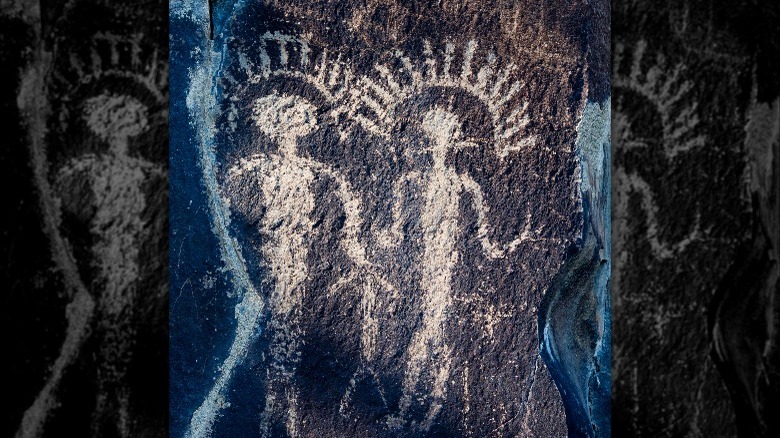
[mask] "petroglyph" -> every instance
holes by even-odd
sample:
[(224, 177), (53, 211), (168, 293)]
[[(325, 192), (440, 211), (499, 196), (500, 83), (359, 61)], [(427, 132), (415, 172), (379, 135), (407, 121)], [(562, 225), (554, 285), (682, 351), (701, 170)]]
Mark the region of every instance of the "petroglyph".
[[(613, 6), (612, 15), (638, 25), (614, 29), (612, 74), (614, 95), (613, 120), (615, 225), (613, 237), (617, 262), (613, 267), (614, 329), (613, 344), (613, 423), (617, 435), (762, 436), (755, 416), (759, 411), (750, 391), (758, 386), (738, 381), (766, 365), (756, 361), (763, 347), (766, 309), (771, 309), (771, 295), (762, 291), (769, 261), (765, 235), (755, 227), (758, 189), (751, 185), (752, 162), (750, 146), (752, 87), (760, 88), (764, 105), (776, 98), (777, 87), (765, 58), (769, 28), (751, 20), (749, 30), (732, 27), (743, 20), (726, 9), (715, 19), (725, 31), (716, 32), (709, 13), (683, 3), (666, 7)], [(772, 127), (762, 123), (760, 136), (771, 135)], [(760, 167), (773, 167), (771, 157), (763, 157)], [(653, 32), (661, 21), (672, 32)], [(665, 363), (670, 354), (676, 357), (674, 368)], [(753, 374), (743, 382), (764, 380)], [(743, 43), (748, 33), (756, 44)], [(754, 73), (764, 68), (763, 78)]]
[[(213, 76), (229, 63), (212, 43), (189, 88), (188, 107), (198, 129), (205, 185), (212, 196), (215, 230), (224, 249), (231, 246), (238, 262), (244, 299), (250, 294), (261, 304), (247, 325), (239, 321), (233, 344), (210, 394), (190, 420), (189, 436), (209, 436), (221, 411), (225, 409), (232, 370), (245, 361), (266, 311), (266, 391), (260, 429), (264, 437), (283, 430), (292, 437), (306, 434), (299, 373), (304, 353), (304, 303), (311, 294), (323, 300), (354, 299), (357, 305), (359, 360), (337, 406), (342, 418), (349, 418), (358, 402), (358, 386), (368, 382), (379, 398), (378, 418), (385, 430), (430, 432), (445, 405), (452, 384), (453, 349), (446, 333), (451, 311), (459, 305), (453, 294), (455, 269), (462, 261), (458, 243), (473, 238), (484, 260), (497, 261), (526, 246), (563, 244), (563, 240), (533, 226), (531, 206), (527, 206), (524, 225), (508, 238), (497, 239), (488, 195), (476, 178), (452, 165), (448, 158), (463, 150), (483, 151), (501, 163), (541, 146), (532, 130), (524, 86), (514, 65), (503, 66), (493, 53), (480, 53), (478, 42), (446, 43), (436, 52), (429, 41), (423, 41), (422, 57), (393, 49), (360, 74), (353, 62), (298, 37), (276, 31), (262, 33), (253, 40), (252, 52), (236, 51), (232, 63), (245, 80), (236, 80), (233, 73), (222, 73), (222, 85), (236, 94), (222, 103), (216, 102)], [(335, 132), (338, 144), (326, 148), (355, 148), (354, 139), (374, 139), (386, 159), (411, 163), (389, 181), (389, 220), (379, 224), (364, 212), (377, 206), (363, 204), (373, 188), (351, 184), (350, 168), (362, 164), (350, 162), (333, 165), (315, 154), (323, 131)], [(317, 242), (314, 218), (325, 208), (335, 208), (344, 215), (337, 232), (338, 249), (347, 257), (323, 291), (309, 289), (316, 268), (309, 259)], [(483, 107), (487, 118), (480, 137), (465, 133), (463, 110), (452, 103), (460, 93)], [(419, 236), (419, 249), (409, 250), (408, 257), (420, 273), (419, 278), (392, 271), (376, 262), (402, 249)], [(479, 313), (486, 323), (484, 333), (492, 339), (504, 320), (516, 316), (508, 305), (495, 303)], [(421, 320), (389, 320), (385, 306), (403, 299), (418, 303)], [(233, 215), (257, 229), (257, 241), (239, 243), (229, 227)], [(252, 279), (240, 249), (259, 253), (268, 278)], [(409, 340), (391, 348), (382, 338), (383, 330), (395, 323), (411, 334)], [(375, 369), (389, 365), (398, 369), (400, 395), (386, 394), (387, 372), (381, 377)], [(406, 105), (423, 100), (431, 90), (443, 91), (444, 99), (411, 115)], [(225, 139), (241, 138), (240, 145), (221, 155), (227, 162), (219, 163), (214, 152), (220, 135)], [(252, 129), (259, 133), (246, 144), (239, 118), (248, 113), (243, 107), (251, 106)], [(502, 407), (495, 425), (502, 429), (517, 418)], [(476, 229), (470, 230), (461, 209), (474, 213)], [(224, 123), (217, 123), (219, 104), (225, 105)], [(532, 386), (538, 369), (533, 367), (525, 377)], [(326, 206), (321, 199), (335, 199), (338, 207)], [(422, 231), (419, 235), (407, 225), (411, 221)], [(269, 286), (266, 291), (253, 287), (254, 282)], [(412, 198), (419, 201), (412, 206), (403, 200)], [(324, 185), (329, 194), (318, 194)], [(285, 88), (284, 83), (301, 84)]]
[[(132, 97), (103, 94), (85, 101), (85, 119), (92, 132), (110, 145), (107, 155), (90, 155), (76, 158), (61, 168), (57, 177), (59, 187), (77, 188), (79, 179), (91, 180), (96, 213), (91, 223), (91, 233), (101, 236), (91, 249), (100, 271), (100, 276), (105, 282), (104, 289), (98, 294), (97, 307), (104, 337), (101, 352), (107, 364), (99, 370), (97, 409), (99, 413), (107, 409), (108, 397), (118, 397), (120, 430), (123, 436), (129, 436), (128, 413), (128, 394), (122, 391), (114, 395), (107, 389), (113, 385), (121, 385), (125, 377), (129, 350), (133, 339), (126, 336), (133, 331), (130, 321), (137, 292), (135, 284), (140, 275), (138, 259), (140, 242), (145, 228), (143, 213), (147, 207), (143, 190), (143, 184), (151, 178), (161, 178), (166, 175), (161, 165), (128, 154), (127, 140), (141, 134), (147, 129), (146, 107)], [(61, 195), (65, 205), (76, 206), (79, 200), (67, 198), (73, 194), (65, 193)]]
[[(664, 241), (660, 235), (658, 223), (658, 207), (654, 201), (651, 187), (636, 173), (627, 174), (623, 169), (618, 168), (615, 173), (616, 181), (614, 186), (619, 200), (620, 213), (616, 215), (616, 220), (626, 222), (628, 213), (628, 202), (633, 195), (640, 195), (642, 209), (646, 215), (647, 227), (646, 237), (655, 256), (659, 259), (667, 259), (682, 251), (693, 242), (703, 237), (700, 228), (700, 218), (698, 214), (691, 230), (686, 236), (679, 240), (671, 243)], [(627, 227), (620, 227), (620, 230), (627, 230)], [(621, 236), (622, 239), (627, 239), (627, 236)]]
[[(365, 250), (357, 239), (361, 208), (349, 185), (343, 177), (323, 164), (302, 156), (297, 151), (298, 140), (317, 129), (316, 108), (300, 97), (272, 94), (257, 100), (253, 113), (256, 127), (278, 145), (278, 154), (257, 154), (241, 159), (228, 170), (226, 182), (222, 189), (226, 205), (250, 218), (262, 218), (258, 232), (269, 238), (261, 249), (270, 267), (274, 285), (268, 303), (271, 314), (268, 326), (273, 335), (269, 349), (271, 360), (268, 381), (268, 390), (261, 431), (265, 437), (270, 433), (270, 423), (283, 417), (289, 435), (297, 436), (297, 395), (293, 378), (300, 358), (300, 339), (299, 317), (307, 272), (306, 259), (312, 224), (310, 217), (315, 207), (314, 202), (313, 181), (317, 175), (332, 178), (338, 185), (336, 195), (342, 203), (346, 216), (342, 245), (356, 267), (350, 279), (362, 278), (363, 295), (361, 305), (365, 316), (361, 343), (365, 361), (373, 360), (377, 327), (373, 314), (376, 287), (389, 285), (374, 274), (365, 256)], [(249, 339), (253, 325), (239, 326), (236, 339)], [(259, 199), (251, 193), (262, 194)]]
[[(613, 80), (613, 87), (627, 89), (637, 93), (654, 105), (660, 121), (661, 132), (657, 134), (659, 144), (647, 144), (647, 140), (632, 132), (630, 124), (626, 122), (625, 115), (617, 116), (614, 131), (617, 135), (616, 141), (624, 142), (628, 148), (637, 147), (661, 147), (668, 159), (673, 160), (677, 155), (705, 146), (705, 138), (697, 133), (696, 129), (700, 122), (697, 113), (697, 103), (690, 98), (692, 83), (686, 79), (685, 64), (670, 66), (659, 53), (649, 69), (642, 69), (642, 63), (645, 59), (646, 42), (640, 41), (631, 53), (631, 68), (627, 75), (616, 74)], [(617, 44), (614, 56), (614, 65), (620, 65), (625, 55), (626, 50), (622, 44)]]
[[(650, 68), (642, 69), (642, 63), (645, 58), (646, 43), (641, 40), (630, 54), (631, 66), (627, 75), (616, 74), (613, 83), (619, 97), (616, 102), (612, 128), (614, 141), (621, 145), (621, 150), (629, 151), (635, 148), (649, 150), (660, 148), (668, 161), (679, 159), (678, 155), (705, 146), (705, 137), (697, 133), (699, 122), (696, 103), (690, 99), (692, 84), (685, 79), (685, 65), (669, 66), (660, 54)], [(647, 227), (646, 237), (656, 258), (668, 259), (685, 250), (691, 243), (703, 239), (706, 230), (700, 230), (700, 209), (696, 208), (696, 218), (689, 226), (689, 232), (672, 243), (661, 234), (658, 215), (659, 208), (651, 187), (641, 175), (633, 171), (627, 171), (618, 163), (615, 177), (617, 221), (622, 225), (615, 228), (621, 234), (617, 236), (616, 245), (620, 249), (628, 236), (624, 235), (630, 228), (625, 226), (629, 213), (628, 204), (632, 196), (640, 195), (642, 209), (646, 215)], [(643, 99), (658, 121), (660, 130), (656, 132), (655, 127), (641, 126), (632, 123), (623, 107), (622, 95), (626, 93), (635, 93)], [(615, 50), (615, 66), (619, 66), (628, 51), (619, 43)]]
[[(151, 238), (147, 221), (146, 184), (166, 177), (165, 166), (128, 149), (128, 142), (148, 131), (151, 117), (148, 106), (134, 96), (101, 89), (102, 82), (120, 78), (135, 84), (150, 95), (156, 105), (166, 99), (161, 89), (165, 80), (157, 68), (156, 54), (152, 56), (151, 66), (140, 62), (138, 37), (126, 37), (100, 32), (93, 36), (89, 56), (83, 59), (71, 54), (68, 69), (80, 79), (75, 83), (67, 79), (61, 70), (52, 70), (52, 59), (56, 55), (39, 46), (21, 85), (17, 101), (30, 133), (31, 161), (47, 235), (50, 241), (54, 263), (63, 275), (70, 302), (65, 309), (68, 325), (59, 355), (54, 361), (46, 383), (24, 415), (16, 437), (39, 437), (57, 404), (58, 390), (64, 376), (81, 355), (84, 344), (90, 337), (97, 338), (98, 352), (96, 405), (92, 417), (92, 431), (98, 434), (106, 421), (113, 424), (120, 436), (130, 436), (133, 427), (129, 403), (131, 393), (125, 379), (133, 345), (133, 321), (139, 281), (145, 276), (139, 269), (140, 247)], [(52, 107), (46, 91), (53, 84), (64, 84), (72, 95), (84, 99), (69, 107), (81, 110), (80, 122), (87, 127), (86, 145), (73, 145), (72, 150), (62, 151), (59, 144), (52, 147), (46, 134)], [(93, 238), (87, 259), (77, 257), (63, 224), (66, 215), (77, 220)], [(130, 48), (132, 68), (120, 63), (119, 51)], [(95, 267), (95, 278), (85, 279), (78, 269), (84, 266)], [(97, 152), (90, 151), (87, 145), (94, 142), (100, 145)], [(98, 45), (109, 48), (104, 57), (98, 53)], [(60, 126), (67, 126), (64, 110), (59, 121)], [(93, 90), (85, 97), (78, 94), (97, 87), (98, 95)], [(63, 154), (67, 158), (55, 162), (54, 154)], [(102, 418), (114, 411), (114, 419)]]
[[(266, 156), (256, 155), (249, 159), (242, 159), (239, 165), (229, 170), (225, 191), (231, 202), (231, 207), (251, 217), (262, 218), (259, 231), (268, 238), (262, 249), (274, 282), (268, 305), (271, 314), (268, 326), (273, 335), (269, 348), (271, 358), (265, 409), (260, 431), (266, 437), (270, 432), (268, 423), (283, 415), (289, 436), (297, 436), (297, 393), (293, 379), (300, 357), (299, 346), (300, 330), (298, 322), (307, 269), (306, 262), (307, 246), (312, 228), (310, 216), (315, 207), (312, 186), (317, 165), (297, 153), (297, 140), (316, 129), (315, 108), (298, 97), (274, 95), (258, 99), (254, 108), (255, 126), (278, 144), (278, 153)], [(249, 194), (256, 191), (263, 196), (259, 203)], [(263, 212), (252, 210), (262, 208)]]
[[(314, 207), (314, 195), (310, 187), (314, 176), (311, 165), (297, 154), (297, 139), (306, 135), (316, 128), (315, 108), (292, 98), (282, 98), (272, 95), (258, 101), (254, 111), (256, 126), (279, 144), (279, 152), (251, 166), (252, 170), (260, 165), (256, 176), (262, 194), (265, 211), (261, 225), (261, 232), (269, 237), (263, 248), (263, 252), (270, 266), (274, 285), (269, 301), (271, 316), (269, 326), (273, 333), (269, 351), (272, 358), (270, 366), (267, 399), (261, 431), (268, 435), (268, 421), (286, 410), (288, 415), (285, 422), (289, 436), (296, 436), (297, 426), (296, 422), (297, 394), (292, 378), (299, 360), (299, 337), (298, 316), (303, 293), (303, 283), (307, 275), (306, 260), (307, 250), (306, 246), (313, 225), (309, 217)], [(251, 185), (241, 183), (241, 189), (252, 189)], [(240, 176), (241, 172), (232, 172), (231, 179)], [(286, 398), (285, 402), (275, 403), (277, 399)], [(234, 190), (227, 189), (231, 193), (242, 193)]]
[[(421, 127), (428, 137), (430, 144), (428, 151), (433, 159), (432, 167), (420, 173), (415, 172), (411, 175), (423, 190), (420, 217), (421, 227), (424, 231), (422, 263), (423, 268), (422, 287), (424, 295), (422, 328), (415, 333), (409, 346), (405, 377), (403, 382), (404, 392), (400, 402), (398, 415), (388, 419), (388, 424), (397, 428), (405, 425), (405, 417), (414, 397), (420, 397), (417, 386), (424, 372), (431, 373), (430, 379), (434, 382), (428, 396), (432, 399), (424, 421), (418, 427), (423, 431), (427, 431), (441, 408), (449, 378), (450, 352), (446, 339), (445, 325), (452, 301), (451, 289), (452, 273), (458, 261), (458, 253), (455, 246), (461, 235), (458, 210), (462, 194), (470, 192), (479, 220), (479, 237), (486, 255), (493, 258), (503, 256), (505, 249), (489, 239), (485, 217), (487, 208), (478, 184), (467, 175), (458, 173), (445, 163), (447, 152), (461, 148), (478, 146), (463, 139), (458, 118), (453, 112), (437, 108), (424, 114)], [(525, 233), (506, 246), (512, 249), (528, 237)]]

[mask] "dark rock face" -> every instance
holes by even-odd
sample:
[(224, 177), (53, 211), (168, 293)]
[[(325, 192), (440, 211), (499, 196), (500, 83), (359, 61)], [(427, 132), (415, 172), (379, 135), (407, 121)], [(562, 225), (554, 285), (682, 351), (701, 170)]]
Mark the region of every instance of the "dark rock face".
[(166, 435), (167, 363), (167, 52), (164, 2), (2, 2), (3, 130), (9, 145), (3, 148), (2, 171), (6, 179), (5, 204), (10, 207), (2, 243), (3, 259), (12, 261), (3, 272), (3, 323), (8, 345), (5, 356), (8, 402), (2, 424), (2, 435), (22, 437), (49, 436), (157, 436)]
[(613, 357), (613, 426), (617, 436), (777, 436), (778, 423), (767, 410), (778, 403), (778, 299), (778, 161), (778, 8), (776, 2), (687, 1), (663, 6), (655, 2), (617, 2), (613, 11), (613, 172), (615, 269), (613, 275), (614, 352)]
[[(562, 2), (552, 5), (451, 2), (238, 2), (173, 3), (171, 10), (171, 435), (181, 436), (563, 436), (592, 436), (609, 435), (609, 262), (608, 23), (608, 5)], [(565, 319), (573, 315), (580, 324), (570, 331)]]

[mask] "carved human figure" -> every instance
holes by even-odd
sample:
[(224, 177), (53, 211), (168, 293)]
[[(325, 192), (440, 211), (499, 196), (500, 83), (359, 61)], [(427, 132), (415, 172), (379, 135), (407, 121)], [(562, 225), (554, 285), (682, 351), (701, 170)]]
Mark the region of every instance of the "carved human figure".
[[(146, 225), (142, 215), (147, 207), (143, 187), (152, 178), (165, 178), (165, 170), (159, 164), (128, 154), (128, 139), (141, 134), (147, 129), (147, 108), (133, 97), (124, 95), (102, 94), (86, 101), (84, 117), (92, 133), (108, 144), (108, 152), (103, 154), (88, 154), (75, 158), (61, 170), (58, 177), (72, 182), (63, 182), (62, 187), (76, 187), (78, 178), (90, 180), (94, 212), (90, 225), (93, 235), (99, 236), (92, 248), (93, 259), (99, 270), (99, 279), (105, 285), (98, 291), (96, 307), (97, 324), (101, 327), (100, 353), (103, 357), (98, 366), (98, 386), (97, 413), (104, 412), (107, 406), (119, 407), (117, 421), (121, 435), (128, 436), (128, 394), (121, 390), (130, 356), (133, 307), (137, 300), (139, 271), (139, 252)], [(75, 207), (78, 203), (70, 199), (68, 205)]]
[[(236, 307), (236, 335), (209, 395), (190, 419), (189, 436), (210, 436), (221, 410), (230, 404), (230, 377), (249, 352), (253, 337), (265, 323), (263, 377), (266, 391), (260, 429), (262, 435), (305, 435), (310, 428), (325, 424), (391, 428), (397, 433), (429, 431), (447, 397), (447, 386), (460, 364), (447, 340), (448, 312), (456, 305), (454, 273), (460, 256), (457, 249), (465, 238), (476, 238), (487, 258), (499, 258), (521, 246), (519, 242), (545, 240), (532, 231), (530, 219), (515, 241), (497, 243), (489, 238), (488, 209), (480, 185), (470, 176), (459, 172), (448, 163), (448, 155), (457, 148), (478, 146), (464, 138), (465, 129), (452, 108), (433, 108), (408, 126), (421, 136), (410, 139), (396, 129), (410, 99), (434, 89), (447, 93), (455, 88), (484, 104), (485, 123), (481, 132), (496, 142), (489, 147), (499, 160), (535, 145), (521, 93), (522, 84), (511, 80), (511, 68), (494, 71), (496, 58), (488, 55), (480, 71), (471, 73), (476, 44), (470, 41), (464, 49), (462, 74), (450, 74), (455, 44), (447, 44), (440, 73), (434, 67), (418, 73), (411, 59), (395, 52), (411, 75), (411, 83), (384, 65), (377, 65), (378, 76), (364, 76), (339, 58), (333, 61), (326, 50), (310, 58), (307, 43), (295, 36), (267, 33), (261, 36), (260, 56), (240, 58), (240, 71), (250, 73), (252, 83), (266, 84), (260, 90), (291, 82), (302, 95), (283, 95), (281, 89), (258, 99), (242, 85), (224, 94), (233, 102), (250, 101), (249, 105), (229, 103), (227, 121), (235, 120), (248, 107), (262, 143), (255, 151), (247, 152), (242, 138), (257, 138), (241, 125), (220, 124), (215, 138), (209, 110), (220, 107), (219, 101), (196, 105), (197, 99), (187, 100), (193, 122), (199, 126), (199, 144), (206, 188), (219, 195), (208, 198), (222, 257), (233, 277), (241, 301)], [(336, 297), (344, 306), (344, 318), (358, 317), (360, 321), (319, 322), (305, 307)], [(425, 138), (424, 160), (396, 161), (401, 142), (417, 143)], [(213, 80), (211, 67), (201, 69), (187, 96), (201, 99)], [(240, 156), (218, 170), (222, 141), (240, 143)], [(249, 283), (251, 258), (244, 259), (241, 253), (259, 257), (265, 271), (256, 278), (264, 288)], [(326, 366), (354, 370), (352, 375), (312, 382)], [(468, 231), (459, 209), (467, 202), (476, 216), (477, 232)], [(339, 349), (325, 352), (303, 345), (308, 336), (334, 343)], [(250, 227), (256, 243), (247, 243), (246, 236), (233, 236), (232, 219)], [(385, 217), (386, 184), (376, 182), (380, 180), (395, 183), (391, 218)], [(317, 246), (323, 237), (339, 246), (327, 263), (311, 264), (329, 256)], [(340, 391), (309, 401), (309, 391), (330, 385)], [(337, 395), (335, 411), (321, 411), (319, 403), (332, 402)], [(426, 66), (436, 65), (431, 47), (426, 48)], [(319, 219), (334, 219), (335, 228), (319, 226)], [(363, 216), (361, 202), (380, 214)], [(349, 328), (331, 338), (332, 326)], [(375, 153), (368, 161), (353, 152)], [(390, 166), (376, 171), (385, 159)], [(423, 317), (416, 319), (418, 303)], [(403, 384), (400, 396), (395, 383)], [(302, 96), (318, 96), (310, 102)], [(381, 417), (384, 425), (373, 425)], [(467, 366), (463, 381), (469, 380)]]
[[(365, 248), (358, 242), (357, 233), (361, 219), (359, 202), (343, 177), (323, 164), (298, 153), (298, 141), (317, 129), (316, 108), (302, 97), (274, 94), (259, 98), (255, 103), (253, 115), (256, 126), (279, 147), (275, 152), (254, 154), (240, 160), (229, 169), (224, 191), (231, 203), (231, 208), (253, 218), (259, 218), (259, 233), (266, 238), (262, 245), (261, 252), (268, 267), (273, 285), (268, 299), (270, 342), (268, 349), (271, 358), (268, 370), (266, 403), (262, 417), (261, 432), (264, 436), (273, 435), (273, 429), (283, 422), (287, 435), (296, 436), (298, 427), (297, 406), (298, 391), (294, 378), (300, 358), (301, 329), (300, 320), (308, 270), (306, 263), (313, 225), (311, 217), (316, 207), (314, 185), (317, 176), (327, 176), (337, 183), (336, 195), (342, 204), (346, 217), (341, 244), (356, 268), (350, 278), (360, 278), (359, 285), (369, 287), (375, 281), (357, 273), (371, 271), (365, 256)], [(371, 350), (370, 346), (364, 341), (364, 350)], [(366, 301), (362, 306), (369, 308), (373, 305)], [(261, 193), (260, 200), (250, 193)]]
[[(408, 347), (402, 395), (397, 414), (389, 418), (388, 423), (393, 428), (404, 428), (408, 422), (407, 415), (419, 393), (417, 387), (422, 379), (430, 380), (425, 418), (419, 424), (411, 423), (423, 431), (427, 431), (441, 409), (446, 396), (447, 384), (450, 378), (451, 348), (448, 344), (445, 324), (453, 302), (451, 287), (453, 271), (458, 262), (457, 242), (462, 237), (459, 214), (459, 205), (464, 194), (469, 192), (479, 222), (478, 236), (485, 254), (492, 259), (502, 257), (509, 251), (515, 249), (520, 242), (531, 238), (528, 228), (518, 237), (506, 245), (495, 243), (489, 238), (486, 217), (489, 209), (484, 200), (482, 191), (478, 183), (468, 175), (459, 173), (445, 162), (447, 155), (451, 150), (478, 146), (464, 138), (458, 116), (449, 110), (434, 108), (423, 115), (421, 127), (429, 142), (427, 150), (432, 159), (432, 165), (427, 169), (410, 172), (396, 184), (396, 192), (407, 186), (417, 186), (423, 189), (420, 208), (420, 226), (423, 233), (422, 276), (421, 280), (422, 298), (422, 323), (414, 334)], [(396, 204), (392, 234), (399, 238), (401, 232), (400, 209)], [(397, 199), (401, 199), (400, 193), (396, 193)]]
[(80, 346), (92, 330), (97, 338), (99, 359), (96, 364), (98, 389), (92, 429), (98, 434), (106, 421), (99, 417), (115, 411), (115, 419), (107, 422), (113, 423), (119, 436), (130, 436), (129, 397), (124, 382), (131, 358), (133, 317), (138, 292), (138, 281), (141, 275), (139, 261), (140, 249), (148, 232), (144, 214), (146, 207), (145, 185), (153, 178), (165, 178), (165, 170), (161, 165), (129, 153), (128, 140), (148, 130), (147, 106), (131, 96), (106, 92), (86, 99), (83, 105), (83, 120), (91, 134), (108, 148), (102, 153), (87, 152), (67, 159), (54, 176), (55, 185), (53, 189), (61, 203), (62, 212), (76, 218), (80, 226), (88, 228), (92, 243), (88, 261), (79, 259), (79, 263), (93, 267), (96, 272), (89, 295), (86, 288), (76, 293), (68, 309), (71, 322), (59, 356), (55, 361), (47, 383), (25, 415), (17, 436), (34, 435), (41, 427), (54, 402), (55, 392), (66, 371), (78, 356)]
[[(62, 8), (50, 18), (51, 5), (23, 4), (24, 18), (31, 23), (29, 58), (23, 68), (16, 101), (27, 133), (26, 139), (39, 213), (54, 272), (45, 274), (55, 285), (52, 312), (62, 312), (62, 320), (55, 319), (41, 344), (58, 351), (55, 357), (44, 355), (39, 365), (32, 363), (30, 369), (45, 369), (45, 379), (22, 416), (16, 437), (50, 435), (52, 426), (65, 420), (69, 431), (90, 427), (92, 436), (131, 436), (163, 430), (165, 420), (159, 408), (167, 390), (157, 385), (138, 385), (135, 372), (165, 369), (167, 363), (162, 350), (168, 341), (159, 319), (167, 304), (167, 258), (160, 253), (167, 243), (167, 79), (167, 60), (162, 62), (156, 40), (148, 31), (154, 23), (140, 29), (132, 24), (139, 13), (120, 6), (110, 6), (127, 26), (110, 26), (102, 19), (74, 27), (74, 19), (81, 23), (84, 11), (96, 5), (83, 1)], [(81, 37), (72, 39), (76, 27)]]

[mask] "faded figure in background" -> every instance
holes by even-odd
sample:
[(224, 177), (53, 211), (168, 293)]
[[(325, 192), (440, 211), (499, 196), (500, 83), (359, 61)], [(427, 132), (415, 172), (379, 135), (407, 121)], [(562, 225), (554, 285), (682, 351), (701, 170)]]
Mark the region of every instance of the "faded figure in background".
[[(128, 95), (103, 94), (86, 100), (84, 118), (92, 133), (109, 146), (106, 154), (88, 154), (74, 159), (59, 171), (58, 179), (63, 180), (60, 186), (72, 189), (80, 186), (69, 181), (90, 180), (94, 214), (90, 222), (92, 234), (99, 236), (92, 248), (94, 262), (100, 273), (98, 277), (103, 284), (96, 303), (96, 319), (101, 337), (99, 350), (103, 358), (98, 369), (98, 395), (96, 412), (118, 412), (116, 419), (121, 436), (129, 436), (128, 395), (122, 388), (128, 364), (133, 337), (127, 335), (133, 332), (132, 316), (138, 297), (140, 243), (148, 231), (143, 216), (147, 207), (143, 189), (145, 184), (152, 178), (166, 178), (165, 169), (160, 165), (132, 155), (128, 151), (128, 140), (145, 132), (148, 128), (147, 107)], [(77, 198), (84, 194), (70, 192), (61, 194), (65, 204), (73, 208), (82, 208)]]
[[(142, 242), (148, 238), (149, 228), (144, 218), (146, 208), (145, 185), (152, 179), (166, 178), (166, 171), (161, 165), (136, 156), (128, 151), (128, 140), (142, 134), (148, 129), (147, 107), (132, 96), (104, 93), (85, 100), (83, 107), (83, 120), (90, 132), (108, 149), (102, 153), (86, 153), (69, 159), (55, 174), (54, 194), (61, 202), (62, 212), (76, 218), (80, 224), (88, 226), (92, 241), (89, 266), (97, 271), (93, 284), (76, 293), (67, 310), (70, 323), (60, 356), (56, 361), (46, 385), (24, 416), (18, 437), (37, 436), (54, 404), (55, 393), (66, 370), (78, 356), (80, 347), (90, 336), (98, 338), (97, 381), (98, 385), (93, 432), (100, 435), (106, 423), (113, 423), (119, 436), (130, 437), (132, 428), (129, 412), (130, 396), (124, 384), (131, 357), (134, 307), (138, 300), (139, 258)], [(101, 417), (113, 415), (113, 421)]]
[[(18, 80), (3, 84), (15, 91), (20, 143), (27, 146), (26, 180), (14, 188), (31, 211), (38, 243), (29, 240), (23, 251), (36, 254), (36, 284), (8, 302), (6, 313), (20, 332), (15, 342), (38, 346), (36, 354), (12, 354), (7, 392), (14, 394), (7, 417), (7, 433), (18, 437), (61, 436), (158, 436), (167, 431), (168, 261), (168, 75), (167, 4), (146, 1), (142, 7), (128, 0), (109, 1), (46, 2), (3, 0), (0, 16), (19, 17), (29, 29), (20, 35), (26, 42)], [(3, 71), (15, 69), (4, 57)]]

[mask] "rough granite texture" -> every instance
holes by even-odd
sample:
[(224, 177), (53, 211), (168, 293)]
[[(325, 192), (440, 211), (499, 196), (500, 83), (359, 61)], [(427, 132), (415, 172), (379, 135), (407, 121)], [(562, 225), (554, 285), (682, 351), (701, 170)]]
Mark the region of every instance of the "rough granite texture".
[(175, 1), (171, 7), (171, 197), (170, 416), (172, 436), (323, 436), (609, 436), (609, 60), (609, 4), (605, 2), (391, 1)]
[(662, 3), (654, 1), (620, 1), (613, 3), (613, 243), (614, 247), (613, 296), (613, 430), (616, 436), (656, 437), (699, 436), (779, 436), (777, 407), (780, 403), (778, 341), (780, 314), (778, 295), (778, 224), (780, 90), (778, 78), (780, 10), (776, 1), (689, 1)]
[(159, 1), (3, 1), (0, 16), (1, 42), (3, 147), (2, 156), (4, 223), (1, 247), (4, 350), (4, 407), (0, 431), (1, 436), (32, 437), (51, 436), (139, 437), (167, 435), (167, 197), (167, 157), (168, 151), (166, 3)]

